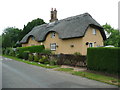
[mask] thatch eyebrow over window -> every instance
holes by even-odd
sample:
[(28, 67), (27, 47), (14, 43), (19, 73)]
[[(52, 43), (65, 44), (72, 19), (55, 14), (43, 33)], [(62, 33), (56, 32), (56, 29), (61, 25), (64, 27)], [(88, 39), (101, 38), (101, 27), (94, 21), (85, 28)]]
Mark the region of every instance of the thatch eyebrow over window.
[(35, 37), (32, 36), (31, 39), (34, 40), (35, 40)]
[(54, 38), (55, 36), (55, 32), (52, 32), (51, 34), (51, 38)]

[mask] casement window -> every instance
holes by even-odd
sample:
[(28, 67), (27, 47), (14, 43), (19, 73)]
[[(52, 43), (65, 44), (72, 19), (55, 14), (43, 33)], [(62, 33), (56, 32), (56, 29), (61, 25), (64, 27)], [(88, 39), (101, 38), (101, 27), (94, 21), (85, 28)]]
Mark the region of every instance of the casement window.
[(96, 34), (96, 29), (92, 29), (92, 32), (95, 36)]
[(56, 43), (51, 43), (50, 45), (50, 49), (53, 51), (57, 50), (56, 49)]
[(52, 32), (51, 34), (51, 38), (55, 38), (55, 32)]
[(89, 47), (94, 47), (93, 43), (89, 43)]

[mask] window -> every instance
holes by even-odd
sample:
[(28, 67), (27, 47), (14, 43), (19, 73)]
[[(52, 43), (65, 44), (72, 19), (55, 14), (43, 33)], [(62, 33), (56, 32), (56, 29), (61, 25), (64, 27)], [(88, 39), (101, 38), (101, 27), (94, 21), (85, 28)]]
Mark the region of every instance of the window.
[(50, 43), (50, 49), (52, 50), (56, 50), (56, 43), (52, 43), (51, 45)]
[(35, 40), (35, 37), (31, 37), (32, 40)]
[(93, 47), (93, 43), (89, 43), (89, 47)]
[(95, 36), (96, 33), (96, 29), (93, 29), (92, 31)]
[(51, 33), (51, 38), (54, 38), (55, 36), (55, 32)]

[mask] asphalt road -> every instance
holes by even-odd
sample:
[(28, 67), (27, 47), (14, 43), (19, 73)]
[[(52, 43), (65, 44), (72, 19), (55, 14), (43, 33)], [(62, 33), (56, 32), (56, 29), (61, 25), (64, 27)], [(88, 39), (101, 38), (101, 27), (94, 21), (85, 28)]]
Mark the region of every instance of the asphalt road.
[(81, 77), (77, 76), (71, 75), (67, 73), (56, 71), (50, 69), (46, 69), (44, 68), (31, 65), (16, 61), (6, 58), (3, 57), (2, 64), (2, 88), (114, 88), (117, 86), (110, 85), (96, 81)]

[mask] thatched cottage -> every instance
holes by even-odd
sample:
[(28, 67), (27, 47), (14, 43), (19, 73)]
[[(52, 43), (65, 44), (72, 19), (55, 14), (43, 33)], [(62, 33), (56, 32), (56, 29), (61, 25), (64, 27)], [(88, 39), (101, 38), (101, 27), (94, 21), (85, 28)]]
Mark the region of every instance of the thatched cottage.
[(80, 52), (82, 55), (86, 55), (88, 46), (89, 47), (94, 47), (103, 46), (103, 42), (106, 38), (106, 36), (104, 30), (100, 24), (94, 20), (90, 14), (86, 13), (79, 15), (70, 17), (60, 20), (57, 19), (57, 10), (55, 9), (53, 10), (52, 8), (51, 12), (51, 16), (50, 23), (49, 23), (34, 27), (27, 35), (25, 35), (21, 41), (22, 45), (22, 47), (25, 47), (35, 45), (44, 45), (46, 49), (49, 49), (53, 51), (54, 53), (59, 54), (61, 53), (66, 54), (72, 54), (76, 52)]

